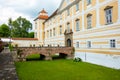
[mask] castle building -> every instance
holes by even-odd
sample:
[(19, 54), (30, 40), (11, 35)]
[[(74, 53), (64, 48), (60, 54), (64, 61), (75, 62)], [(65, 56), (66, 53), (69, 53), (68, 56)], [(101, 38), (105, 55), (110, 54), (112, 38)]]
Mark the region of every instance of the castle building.
[[(112, 62), (114, 62), (117, 64), (120, 63), (120, 5), (120, 0), (62, 0), (62, 1), (59, 7), (49, 18), (47, 12), (43, 9), (39, 14), (37, 18), (33, 21), (35, 21), (35, 38), (38, 38), (39, 42), (39, 46), (40, 45), (48, 46), (47, 45), (55, 46), (59, 45), (60, 46), (74, 46), (75, 48), (75, 56), (77, 57), (81, 57), (83, 61), (89, 61), (87, 62), (97, 63), (108, 66), (120, 68), (120, 65), (113, 65)], [(116, 56), (119, 57), (119, 58), (116, 58), (118, 62), (116, 62), (114, 61)], [(104, 60), (103, 59), (107, 61), (105, 62), (100, 62), (100, 60)], [(107, 64), (107, 63), (111, 63), (112, 64)]]

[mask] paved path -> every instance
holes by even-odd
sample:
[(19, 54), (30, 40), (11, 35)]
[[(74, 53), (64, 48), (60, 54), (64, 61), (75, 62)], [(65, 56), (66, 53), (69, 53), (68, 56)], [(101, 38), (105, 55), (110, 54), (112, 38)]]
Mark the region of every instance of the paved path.
[(17, 74), (16, 73), (16, 69), (15, 68), (13, 59), (11, 54), (10, 53), (9, 49), (7, 48), (3, 50), (0, 54), (0, 80), (18, 80)]

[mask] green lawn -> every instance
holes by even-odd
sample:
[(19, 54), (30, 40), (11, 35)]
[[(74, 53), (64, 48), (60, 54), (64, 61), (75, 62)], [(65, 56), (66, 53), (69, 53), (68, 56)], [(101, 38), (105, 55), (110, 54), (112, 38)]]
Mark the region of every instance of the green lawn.
[(116, 70), (100, 66), (92, 64), (81, 62), (73, 62), (73, 60), (55, 60), (53, 61), (37, 61), (21, 62), (17, 62), (15, 63), (18, 75), (20, 80), (120, 80), (120, 70)]

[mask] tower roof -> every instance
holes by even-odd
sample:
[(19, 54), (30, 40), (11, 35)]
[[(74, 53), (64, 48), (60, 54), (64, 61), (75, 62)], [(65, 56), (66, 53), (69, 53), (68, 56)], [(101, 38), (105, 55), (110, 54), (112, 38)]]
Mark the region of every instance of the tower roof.
[(42, 13), (47, 13), (44, 9), (44, 7), (42, 11), (39, 12)]
[(35, 20), (39, 19), (43, 19), (44, 20), (48, 19), (48, 15), (46, 11), (44, 9), (40, 11), (38, 16)]

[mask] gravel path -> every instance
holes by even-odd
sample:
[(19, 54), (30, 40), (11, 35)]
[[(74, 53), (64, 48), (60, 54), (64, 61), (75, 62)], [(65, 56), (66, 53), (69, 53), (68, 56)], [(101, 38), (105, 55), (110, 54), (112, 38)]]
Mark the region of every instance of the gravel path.
[(16, 69), (15, 68), (13, 59), (11, 54), (10, 53), (9, 49), (7, 48), (3, 50), (0, 54), (0, 80), (18, 80), (17, 74), (16, 73)]

